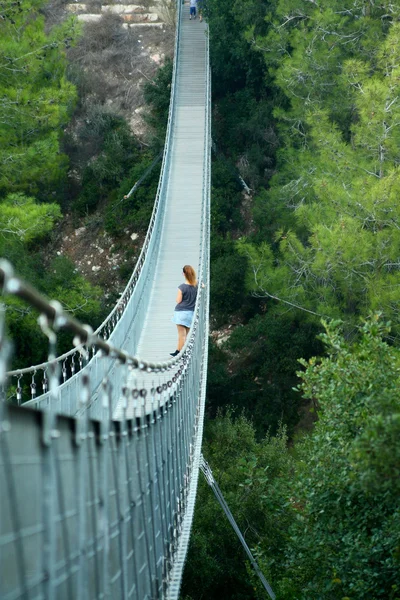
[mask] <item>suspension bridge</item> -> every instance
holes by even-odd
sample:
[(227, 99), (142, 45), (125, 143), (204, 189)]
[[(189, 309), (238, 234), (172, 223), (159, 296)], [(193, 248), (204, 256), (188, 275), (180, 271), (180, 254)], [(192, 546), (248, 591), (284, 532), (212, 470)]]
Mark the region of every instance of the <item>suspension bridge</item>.
[[(203, 472), (268, 596), (275, 600), (275, 596), (246, 543), (201, 452), (208, 353), (210, 200), (210, 80), (207, 24), (190, 19), (180, 0), (176, 0), (176, 35), (170, 106), (160, 179), (147, 235), (134, 271), (117, 304), (96, 332), (67, 315), (58, 301), (49, 301), (15, 275), (9, 262), (0, 259), (0, 287), (5, 294), (15, 294), (37, 309), (42, 332), (48, 337), (49, 357), (43, 364), (7, 372), (10, 345), (4, 333), (4, 309), (0, 311), (0, 600), (128, 600), (178, 600), (194, 509), (199, 470)], [(199, 284), (193, 322), (185, 344), (176, 358), (168, 359), (177, 339), (171, 319), (177, 287), (181, 282), (183, 264), (197, 265)], [(57, 332), (65, 328), (74, 334), (73, 350), (57, 356)]]
[[(190, 19), (178, 0), (174, 63), (168, 124), (160, 180), (148, 232), (137, 265), (120, 300), (100, 328), (95, 332), (66, 315), (57, 302), (49, 302), (15, 275), (6, 261), (0, 263), (0, 282), (4, 292), (19, 295), (39, 310), (41, 327), (49, 339), (49, 361), (29, 368), (6, 372), (7, 339), (1, 338), (0, 383), (4, 401), (0, 403), (0, 599), (133, 599), (178, 598), (182, 572), (188, 545), (200, 464), (207, 365), (208, 313), (210, 154), (210, 82), (207, 25)], [(183, 264), (196, 266), (200, 283), (193, 323), (187, 341), (177, 357), (167, 360), (176, 347), (176, 328), (171, 322), (177, 286), (181, 283)], [(63, 327), (75, 333), (73, 350), (57, 358), (57, 331)]]

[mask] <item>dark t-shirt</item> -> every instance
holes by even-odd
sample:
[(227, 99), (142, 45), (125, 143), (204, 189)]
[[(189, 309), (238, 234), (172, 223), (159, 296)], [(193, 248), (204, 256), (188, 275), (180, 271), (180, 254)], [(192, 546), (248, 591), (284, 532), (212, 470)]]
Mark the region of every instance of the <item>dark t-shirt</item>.
[(198, 289), (197, 286), (193, 286), (185, 283), (180, 285), (178, 289), (180, 289), (182, 293), (182, 301), (175, 306), (175, 311), (194, 311)]

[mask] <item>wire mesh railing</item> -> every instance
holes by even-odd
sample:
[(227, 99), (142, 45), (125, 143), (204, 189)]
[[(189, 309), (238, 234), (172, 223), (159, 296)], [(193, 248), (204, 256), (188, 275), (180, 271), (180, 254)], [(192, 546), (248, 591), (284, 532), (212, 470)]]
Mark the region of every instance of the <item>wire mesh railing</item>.
[[(87, 411), (79, 419), (2, 403), (0, 425), (0, 597), (4, 600), (19, 598), (136, 598), (177, 598), (180, 577), (175, 560), (179, 556), (179, 566), (183, 567), (181, 543), (188, 535), (188, 512), (193, 494), (193, 476), (197, 468), (204, 408), (206, 362), (206, 335), (198, 335), (206, 317), (204, 302), (197, 319), (199, 329), (194, 336), (190, 361), (186, 361), (173, 385), (149, 390), (151, 412), (142, 411), (143, 390), (130, 390), (135, 407), (134, 418), (112, 421), (111, 398), (113, 391), (108, 381), (103, 382), (102, 407), (110, 416), (100, 421), (87, 418)], [(83, 377), (79, 400), (85, 403), (89, 394), (89, 382)]]
[[(199, 465), (205, 400), (208, 330), (209, 198), (206, 194), (202, 243), (203, 248), (200, 272), (205, 284), (199, 291), (191, 333), (182, 351), (178, 369), (160, 386), (140, 389), (124, 385), (121, 392), (125, 400), (122, 420), (113, 422), (113, 395), (117, 392), (108, 378), (102, 380), (102, 420), (89, 419), (87, 410), (81, 411), (79, 417), (67, 417), (52, 411), (36, 411), (0, 402), (0, 593), (2, 600), (33, 598), (164, 598), (177, 599), (193, 513)], [(67, 319), (60, 311), (53, 321), (82, 335), (86, 332), (86, 344), (99, 344), (106, 360), (114, 354), (120, 366), (167, 373), (176, 360), (160, 363), (141, 362), (94, 336), (76, 321)], [(89, 375), (81, 377), (77, 400), (82, 407), (90, 401), (91, 388)], [(0, 337), (0, 389), (5, 390), (7, 343)], [(32, 296), (33, 291), (17, 278), (9, 279), (9, 290), (23, 297)], [(49, 325), (47, 313), (54, 307), (38, 295), (30, 299), (37, 306), (41, 303), (47, 329)], [(57, 397), (57, 378), (54, 369), (49, 380), (50, 396)], [(129, 403), (133, 409), (133, 418), (125, 419)], [(55, 343), (49, 331), (50, 344)]]

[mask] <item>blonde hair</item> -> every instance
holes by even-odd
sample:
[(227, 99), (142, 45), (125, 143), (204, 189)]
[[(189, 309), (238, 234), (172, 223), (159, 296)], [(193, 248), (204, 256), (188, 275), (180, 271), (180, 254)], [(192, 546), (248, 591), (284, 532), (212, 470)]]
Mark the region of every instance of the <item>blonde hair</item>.
[(196, 273), (192, 266), (186, 264), (183, 268), (183, 272), (185, 276), (186, 279), (190, 285), (195, 286), (197, 285), (197, 282)]

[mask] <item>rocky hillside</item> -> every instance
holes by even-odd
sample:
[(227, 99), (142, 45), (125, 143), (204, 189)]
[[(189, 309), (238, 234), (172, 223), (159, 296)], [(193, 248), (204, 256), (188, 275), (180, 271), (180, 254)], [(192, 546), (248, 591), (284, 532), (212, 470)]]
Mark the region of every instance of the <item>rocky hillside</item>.
[[(85, 166), (95, 159), (99, 149), (88, 142), (85, 133), (99, 119), (99, 115), (109, 114), (122, 116), (128, 123), (133, 134), (143, 148), (149, 146), (151, 132), (145, 118), (147, 111), (143, 96), (143, 84), (152, 80), (160, 66), (173, 55), (174, 39), (174, 5), (167, 0), (156, 0), (138, 5), (129, 5), (116, 2), (101, 3), (94, 0), (84, 3), (69, 3), (55, 0), (46, 5), (45, 16), (48, 27), (58, 24), (73, 14), (82, 25), (82, 33), (78, 43), (67, 52), (70, 63), (69, 76), (79, 90), (79, 104), (71, 122), (65, 131), (65, 150), (70, 158), (69, 188), (67, 195), (73, 196), (79, 185)], [(102, 206), (93, 214), (79, 216), (70, 212), (68, 202), (63, 219), (54, 233), (49, 249), (49, 258), (56, 256), (66, 256), (74, 262), (77, 271), (94, 284), (98, 284), (104, 289), (105, 295), (113, 297), (122, 290), (139, 254), (144, 233), (128, 229), (121, 231), (117, 241), (103, 231)]]

